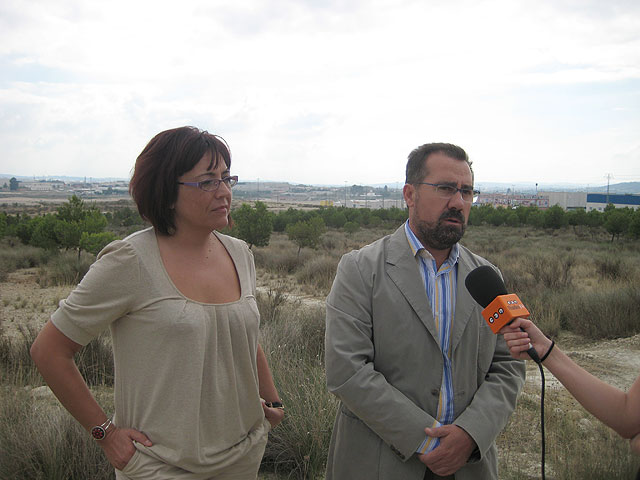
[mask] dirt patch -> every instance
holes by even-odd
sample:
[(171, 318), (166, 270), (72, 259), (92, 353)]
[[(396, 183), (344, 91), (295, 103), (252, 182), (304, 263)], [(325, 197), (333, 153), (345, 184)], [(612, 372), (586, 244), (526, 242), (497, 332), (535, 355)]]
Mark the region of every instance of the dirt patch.
[(18, 325), (32, 324), (39, 327), (45, 323), (56, 309), (60, 300), (67, 297), (73, 286), (58, 286), (43, 288), (37, 283), (38, 273), (38, 268), (29, 268), (10, 273), (5, 281), (0, 283), (0, 324), (5, 332), (11, 336), (15, 335), (19, 332)]
[[(556, 341), (557, 345), (573, 360), (583, 368), (602, 380), (625, 391), (630, 387), (640, 372), (640, 334), (631, 337), (608, 340), (597, 342), (587, 342), (582, 338), (572, 334), (564, 333)], [(527, 383), (539, 387), (540, 383), (540, 376), (538, 367), (531, 362), (527, 362)], [(549, 371), (545, 369), (546, 388), (565, 389), (561, 384)]]

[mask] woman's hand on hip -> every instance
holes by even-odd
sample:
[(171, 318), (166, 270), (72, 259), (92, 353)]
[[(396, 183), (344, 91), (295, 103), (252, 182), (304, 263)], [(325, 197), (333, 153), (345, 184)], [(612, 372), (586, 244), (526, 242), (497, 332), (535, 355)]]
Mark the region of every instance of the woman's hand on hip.
[(116, 427), (99, 443), (112, 466), (118, 470), (122, 470), (132, 458), (136, 450), (134, 443), (135, 441), (149, 447), (153, 444), (145, 434), (137, 430), (120, 428)]
[(271, 424), (271, 428), (275, 428), (284, 418), (284, 407), (277, 408), (273, 408), (266, 406), (265, 401), (263, 400), (261, 401), (264, 413), (266, 418)]
[(631, 448), (631, 449), (636, 455), (640, 455), (640, 433), (634, 437), (630, 440)]

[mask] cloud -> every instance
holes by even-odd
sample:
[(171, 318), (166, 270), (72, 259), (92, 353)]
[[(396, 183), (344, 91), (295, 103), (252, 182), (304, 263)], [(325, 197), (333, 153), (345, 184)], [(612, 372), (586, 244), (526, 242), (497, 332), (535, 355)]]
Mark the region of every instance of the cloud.
[(601, 177), (601, 163), (636, 148), (640, 122), (640, 7), (629, 1), (600, 2), (446, 1), (296, 1), (292, 0), (186, 1), (179, 4), (157, 1), (90, 3), (73, 0), (28, 3), (9, 0), (0, 5), (0, 136), (5, 154), (0, 159), (0, 170), (26, 174), (84, 174), (88, 176), (127, 176), (135, 158), (147, 141), (161, 130), (187, 124), (203, 127), (228, 139), (234, 156), (234, 171), (247, 180), (255, 178), (319, 183), (374, 183), (402, 179), (407, 154), (413, 147), (432, 140), (461, 143), (476, 161), (476, 179), (487, 181), (518, 177)]

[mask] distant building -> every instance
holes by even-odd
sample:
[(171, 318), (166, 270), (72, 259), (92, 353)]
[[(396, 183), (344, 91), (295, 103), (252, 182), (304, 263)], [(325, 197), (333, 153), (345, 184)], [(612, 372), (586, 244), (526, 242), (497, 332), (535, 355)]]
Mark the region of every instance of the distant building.
[(489, 204), (495, 207), (510, 208), (515, 208), (519, 206), (535, 206), (542, 209), (546, 209), (549, 205), (549, 201), (548, 197), (542, 194), (538, 195), (533, 194), (497, 193), (481, 193), (473, 204), (476, 205), (484, 205)]
[(617, 208), (623, 208), (628, 207), (634, 209), (640, 208), (640, 195), (635, 194), (610, 194), (590, 193), (586, 195), (586, 210), (589, 211), (594, 210), (603, 211), (608, 203), (612, 204)]
[(21, 187), (33, 191), (42, 191), (63, 190), (65, 186), (64, 182), (60, 181), (47, 181), (43, 180), (41, 181), (25, 182), (21, 182)]
[(586, 209), (587, 205), (587, 192), (541, 192), (541, 195), (547, 196), (549, 200), (549, 207), (557, 205), (562, 207), (565, 211), (569, 210)]

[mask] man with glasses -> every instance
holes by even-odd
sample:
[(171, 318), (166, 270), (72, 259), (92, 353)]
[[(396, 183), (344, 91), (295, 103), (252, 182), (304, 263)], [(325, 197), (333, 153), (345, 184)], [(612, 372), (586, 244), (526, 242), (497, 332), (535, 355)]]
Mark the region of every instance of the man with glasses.
[(511, 358), (503, 338), (493, 335), (480, 314), (481, 308), (472, 298), (464, 286), (464, 279), (471, 270), (488, 262), (459, 244), (464, 233), (473, 199), (480, 192), (474, 191), (471, 164), (464, 149), (451, 144), (433, 143), (416, 148), (409, 156), (403, 193), (409, 212), (409, 220), (394, 233), (342, 258), (327, 303), (326, 343), (326, 366), (328, 387), (341, 401), (332, 436), (327, 467), (327, 480), (452, 478), (459, 479), (498, 479), (495, 439), (506, 424), (524, 382), (524, 364)]

